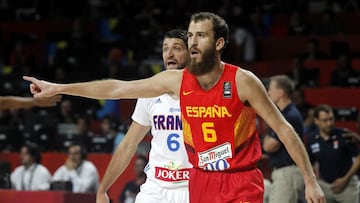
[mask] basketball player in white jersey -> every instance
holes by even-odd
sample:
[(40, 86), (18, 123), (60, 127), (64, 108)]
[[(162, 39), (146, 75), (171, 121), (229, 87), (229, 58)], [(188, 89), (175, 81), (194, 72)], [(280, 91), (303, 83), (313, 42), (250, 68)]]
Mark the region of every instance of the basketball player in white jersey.
[[(150, 129), (153, 136), (151, 143), (151, 149), (149, 155), (149, 163), (144, 169), (147, 176), (147, 180), (141, 187), (135, 201), (137, 203), (185, 203), (189, 202), (188, 189), (189, 170), (192, 166), (188, 161), (188, 159), (183, 141), (179, 99), (177, 96), (165, 94), (154, 98), (138, 99), (134, 112), (132, 116), (133, 121), (127, 133), (112, 157), (104, 176), (100, 184), (97, 194), (97, 203), (108, 203), (109, 199), (106, 192), (117, 178), (121, 175), (128, 165), (132, 157), (135, 153), (138, 145)], [(162, 56), (166, 69), (179, 69), (184, 68), (188, 61), (187, 32), (184, 30), (175, 29), (170, 31), (165, 34), (163, 42), (163, 51)]]

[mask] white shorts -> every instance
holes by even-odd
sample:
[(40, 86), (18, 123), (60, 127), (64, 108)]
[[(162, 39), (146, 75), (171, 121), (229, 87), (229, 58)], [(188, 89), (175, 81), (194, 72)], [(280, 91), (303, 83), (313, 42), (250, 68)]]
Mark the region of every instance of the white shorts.
[(148, 179), (147, 179), (145, 183), (141, 185), (140, 190), (140, 191), (137, 195), (135, 201), (135, 203), (189, 203), (189, 198), (188, 187), (170, 188), (163, 188), (158, 185), (152, 181)]

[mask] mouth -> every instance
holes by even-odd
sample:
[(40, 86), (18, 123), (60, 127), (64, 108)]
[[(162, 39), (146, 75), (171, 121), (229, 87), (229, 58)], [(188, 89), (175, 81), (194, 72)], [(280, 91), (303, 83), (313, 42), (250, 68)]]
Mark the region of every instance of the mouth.
[(178, 67), (178, 63), (174, 61), (170, 61), (172, 60), (168, 61), (167, 61), (166, 65), (168, 69), (176, 69)]
[(190, 55), (191, 57), (195, 57), (199, 55), (200, 53), (200, 51), (198, 49), (194, 48), (193, 47), (190, 51)]

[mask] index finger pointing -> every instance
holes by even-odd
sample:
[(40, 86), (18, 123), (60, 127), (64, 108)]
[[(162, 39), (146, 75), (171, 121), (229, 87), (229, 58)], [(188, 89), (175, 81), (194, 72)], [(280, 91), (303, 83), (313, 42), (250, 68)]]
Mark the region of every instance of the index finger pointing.
[(30, 82), (34, 83), (38, 80), (36, 78), (27, 76), (23, 76), (23, 79)]

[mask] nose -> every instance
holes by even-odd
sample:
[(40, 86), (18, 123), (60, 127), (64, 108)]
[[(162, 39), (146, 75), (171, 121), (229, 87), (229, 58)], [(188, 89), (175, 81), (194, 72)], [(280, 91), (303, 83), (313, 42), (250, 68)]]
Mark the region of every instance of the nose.
[(168, 53), (167, 53), (169, 57), (173, 56), (174, 54), (172, 47), (171, 49), (169, 49)]
[(192, 36), (194, 37), (189, 37), (188, 40), (188, 46), (189, 48), (193, 46), (197, 46), (197, 41), (196, 36)]

